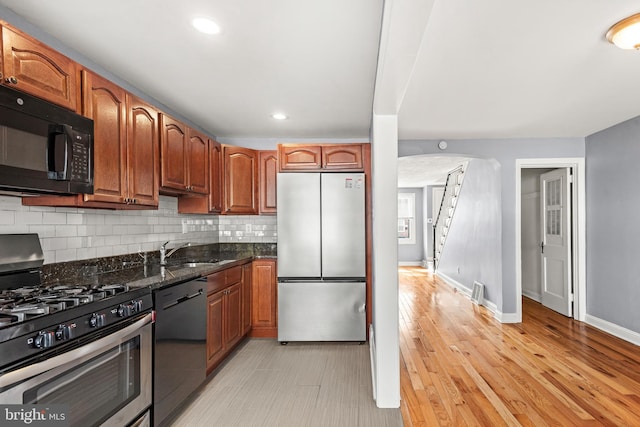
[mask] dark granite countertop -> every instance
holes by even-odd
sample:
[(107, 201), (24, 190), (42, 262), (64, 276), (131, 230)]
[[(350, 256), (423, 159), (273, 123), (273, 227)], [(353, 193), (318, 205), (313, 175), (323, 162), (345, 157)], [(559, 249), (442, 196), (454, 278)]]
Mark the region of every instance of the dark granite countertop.
[[(142, 262), (142, 254), (133, 254), (47, 265), (43, 266), (43, 285), (78, 285), (94, 287), (115, 284), (125, 284), (137, 289), (145, 287), (154, 290), (193, 279), (249, 262), (254, 259), (276, 259), (276, 244), (214, 244), (183, 248), (169, 260), (169, 264), (162, 269), (155, 252), (146, 253), (147, 265)], [(185, 266), (193, 262), (200, 264), (195, 266)]]
[(157, 264), (145, 267), (131, 268), (128, 274), (123, 271), (119, 276), (120, 283), (127, 283), (130, 288), (135, 288), (148, 287), (152, 290), (155, 290), (200, 277), (209, 275), (222, 270), (251, 262), (252, 257), (245, 257), (247, 258), (224, 260), (213, 263), (200, 263), (200, 265), (193, 267), (187, 267), (180, 265), (169, 265), (163, 268)]

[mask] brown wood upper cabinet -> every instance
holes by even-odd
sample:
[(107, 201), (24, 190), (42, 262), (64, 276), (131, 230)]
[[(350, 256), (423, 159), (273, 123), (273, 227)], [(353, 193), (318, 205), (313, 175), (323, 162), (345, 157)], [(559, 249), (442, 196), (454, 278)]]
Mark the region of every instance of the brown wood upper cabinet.
[(23, 205), (68, 206), (116, 209), (144, 209), (157, 208), (159, 201), (159, 186), (158, 169), (159, 157), (158, 112), (152, 107), (109, 81), (90, 71), (82, 70), (83, 90), (82, 114), (94, 120), (94, 194), (85, 194), (69, 196), (43, 196), (23, 198)]
[(159, 193), (159, 160), (158, 113), (156, 109), (133, 95), (127, 94), (128, 117), (127, 132), (127, 166), (128, 176), (127, 183), (129, 204), (158, 207)]
[(209, 141), (207, 137), (165, 114), (161, 114), (160, 123), (161, 157), (161, 191), (171, 194), (186, 194), (190, 193), (203, 194), (209, 194)]
[(182, 197), (178, 198), (178, 212), (183, 213), (220, 213), (222, 209), (222, 148), (221, 144), (214, 140), (209, 140), (209, 150), (208, 154), (209, 160), (209, 191), (208, 195), (200, 197)]
[(86, 202), (104, 202), (158, 207), (158, 175), (157, 170), (158, 152), (157, 111), (135, 97), (126, 93), (122, 88), (91, 72), (83, 70), (83, 114), (94, 120), (94, 194), (83, 196)]
[(223, 214), (259, 214), (258, 199), (258, 152), (254, 150), (246, 148), (226, 145), (223, 145), (223, 169), (224, 173), (223, 194)]
[(321, 170), (364, 171), (362, 144), (336, 144), (314, 145), (288, 144), (280, 144), (278, 147), (279, 167), (279, 171), (283, 172), (298, 171)]
[(222, 170), (223, 166), (222, 159), (222, 145), (216, 141), (210, 141), (210, 149), (209, 153), (210, 159), (210, 193), (208, 198), (209, 204), (209, 212), (216, 213), (220, 213), (222, 210), (222, 192), (223, 194), (222, 185)]
[(259, 200), (259, 214), (275, 214), (277, 211), (277, 187), (276, 182), (278, 170), (278, 159), (276, 150), (264, 150), (259, 152), (259, 183), (260, 187)]
[(280, 171), (311, 170), (317, 170), (321, 169), (322, 163), (322, 155), (320, 146), (306, 145), (284, 145), (282, 144), (278, 146), (279, 165)]
[(34, 39), (18, 31), (2, 25), (2, 68), (1, 79), (2, 83), (64, 107), (74, 111), (78, 110), (78, 98), (77, 94), (78, 82), (78, 66), (74, 61)]

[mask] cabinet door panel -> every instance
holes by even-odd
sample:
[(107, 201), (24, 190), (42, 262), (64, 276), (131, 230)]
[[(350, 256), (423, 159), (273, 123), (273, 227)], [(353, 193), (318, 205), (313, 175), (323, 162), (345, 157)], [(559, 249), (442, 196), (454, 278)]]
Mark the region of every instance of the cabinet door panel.
[(278, 164), (277, 151), (259, 151), (259, 160), (260, 172), (259, 176), (260, 190), (260, 201), (259, 210), (260, 214), (272, 214), (277, 212), (277, 199), (276, 195), (277, 187), (276, 183), (278, 168)]
[(242, 214), (258, 214), (258, 192), (257, 185), (258, 177), (257, 156), (256, 151), (239, 147), (223, 146), (225, 183), (224, 184), (224, 213), (229, 214), (239, 213)]
[(189, 128), (189, 144), (188, 167), (188, 183), (190, 192), (201, 194), (208, 194), (210, 186), (209, 177), (210, 170), (209, 165), (209, 141), (207, 137)]
[(242, 266), (242, 283), (241, 288), (242, 310), (242, 335), (245, 335), (251, 328), (251, 308), (252, 300), (251, 296), (252, 278), (252, 264), (250, 263)]
[(277, 291), (276, 260), (255, 260), (253, 263), (252, 286), (252, 327), (254, 331), (258, 329), (270, 329), (272, 333), (270, 336), (275, 337), (277, 333)]
[(16, 83), (12, 84), (18, 89), (75, 111), (77, 110), (77, 89), (78, 71), (76, 63), (63, 55), (39, 42), (6, 27), (2, 27), (3, 57), (4, 78), (15, 78)]
[(241, 338), (241, 319), (242, 315), (241, 288), (241, 283), (230, 286), (226, 291), (225, 300), (225, 318), (226, 322), (225, 331), (225, 346), (229, 347), (235, 344)]
[(213, 213), (220, 213), (222, 210), (222, 195), (223, 191), (222, 188), (223, 184), (222, 173), (222, 169), (223, 165), (222, 160), (222, 145), (216, 141), (210, 141), (210, 186), (209, 207), (209, 211)]
[(314, 146), (310, 145), (306, 146), (288, 146), (280, 145), (278, 150), (279, 166), (281, 171), (292, 170), (320, 170), (322, 163), (321, 150), (321, 146)]
[(127, 153), (126, 130), (126, 93), (123, 89), (107, 80), (91, 72), (83, 70), (82, 74), (83, 88), (83, 114), (94, 120), (94, 194), (84, 196), (86, 201), (100, 201), (116, 203), (123, 203), (127, 195), (127, 184), (126, 157)]
[(208, 296), (207, 313), (207, 365), (208, 367), (214, 364), (222, 356), (225, 346), (223, 333), (224, 327), (224, 318), (223, 299), (225, 290)]
[(155, 109), (133, 96), (128, 95), (127, 102), (129, 109), (127, 143), (127, 163), (129, 198), (134, 199), (136, 204), (154, 206), (158, 206), (159, 192), (158, 166), (159, 162), (158, 135), (158, 114)]
[(322, 169), (356, 170), (361, 171), (364, 169), (362, 157), (362, 146), (359, 144), (351, 144), (349, 145), (323, 146), (322, 149)]
[(183, 192), (187, 192), (187, 150), (188, 138), (185, 125), (164, 114), (160, 114), (160, 123), (161, 132), (160, 136), (161, 144), (161, 187), (173, 189)]

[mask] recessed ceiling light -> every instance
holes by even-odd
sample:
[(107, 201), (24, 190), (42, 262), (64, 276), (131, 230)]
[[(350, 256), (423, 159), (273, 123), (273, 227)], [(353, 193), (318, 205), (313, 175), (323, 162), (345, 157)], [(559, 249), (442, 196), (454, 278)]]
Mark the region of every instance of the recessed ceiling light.
[(281, 113), (275, 113), (271, 115), (272, 118), (276, 120), (285, 120), (289, 118), (289, 116), (285, 114)]
[(219, 25), (210, 19), (208, 18), (195, 18), (192, 22), (193, 26), (199, 31), (206, 34), (216, 34), (220, 33), (221, 29)]

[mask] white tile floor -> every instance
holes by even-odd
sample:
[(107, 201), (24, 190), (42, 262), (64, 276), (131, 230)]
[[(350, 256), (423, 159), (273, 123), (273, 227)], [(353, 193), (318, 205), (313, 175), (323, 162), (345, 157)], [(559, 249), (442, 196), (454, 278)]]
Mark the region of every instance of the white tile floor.
[(400, 409), (378, 409), (372, 397), (368, 346), (348, 343), (290, 343), (286, 346), (280, 345), (276, 340), (264, 339), (251, 339), (241, 346), (173, 420), (172, 426), (233, 426), (250, 427), (255, 426), (276, 427), (301, 426), (324, 427), (386, 427), (403, 426)]

